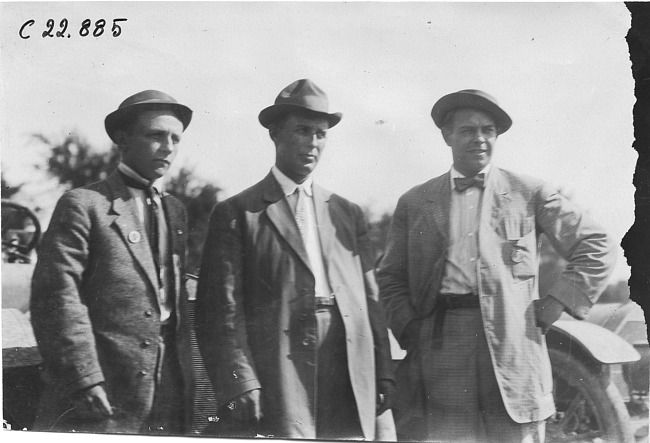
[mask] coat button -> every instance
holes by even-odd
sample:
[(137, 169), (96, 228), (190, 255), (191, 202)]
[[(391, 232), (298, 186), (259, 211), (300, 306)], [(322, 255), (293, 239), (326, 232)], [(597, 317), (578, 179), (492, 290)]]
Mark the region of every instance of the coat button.
[(146, 339), (143, 341), (143, 345), (148, 347), (152, 345), (152, 340), (148, 339)]
[(303, 321), (307, 320), (308, 316), (307, 314), (301, 314), (299, 318), (301, 318), (299, 319)]
[(304, 338), (302, 341), (302, 345), (305, 346), (309, 346), (310, 342), (311, 341), (307, 338)]
[(141, 376), (146, 376), (148, 373), (148, 371), (147, 371), (143, 369), (144, 370), (141, 370), (137, 373)]
[(153, 313), (153, 311), (151, 310), (146, 310), (144, 313), (145, 316), (148, 317), (152, 317)]
[(184, 231), (180, 229), (179, 229), (175, 232), (177, 232), (177, 235), (183, 235)]

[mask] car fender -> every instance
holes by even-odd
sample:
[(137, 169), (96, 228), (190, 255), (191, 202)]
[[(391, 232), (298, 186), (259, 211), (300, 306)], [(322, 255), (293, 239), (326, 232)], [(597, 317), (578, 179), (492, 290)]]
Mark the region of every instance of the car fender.
[(564, 319), (560, 319), (554, 323), (547, 335), (547, 342), (549, 347), (560, 348), (572, 352), (581, 353), (603, 364), (610, 364), (631, 362), (640, 360), (640, 354), (625, 340), (612, 332), (600, 326), (583, 321)]

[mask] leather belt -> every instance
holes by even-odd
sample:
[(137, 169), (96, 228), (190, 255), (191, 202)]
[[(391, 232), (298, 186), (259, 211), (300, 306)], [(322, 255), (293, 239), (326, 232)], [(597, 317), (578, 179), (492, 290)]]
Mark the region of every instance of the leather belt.
[(437, 294), (433, 317), (434, 321), (432, 339), (432, 348), (439, 349), (442, 347), (443, 337), (443, 328), (445, 315), (447, 310), (466, 308), (475, 308), (480, 307), (479, 296), (474, 294), (471, 293), (467, 294)]

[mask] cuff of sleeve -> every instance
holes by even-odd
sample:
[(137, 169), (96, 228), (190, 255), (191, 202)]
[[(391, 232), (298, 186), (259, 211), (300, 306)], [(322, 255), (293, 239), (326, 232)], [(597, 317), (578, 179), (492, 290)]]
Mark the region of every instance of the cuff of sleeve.
[(391, 380), (394, 384), (396, 380), (392, 371), (385, 369), (387, 370), (382, 370), (378, 371), (376, 375), (377, 381), (382, 380)]
[(105, 382), (102, 372), (95, 372), (84, 377), (80, 379), (74, 381), (68, 384), (67, 391), (71, 394), (75, 393), (99, 384)]
[(261, 385), (257, 379), (250, 379), (231, 387), (230, 392), (224, 393), (222, 400), (222, 404), (225, 404), (231, 400), (247, 392), (257, 389), (261, 389)]
[(567, 312), (574, 317), (581, 320), (586, 317), (593, 304), (590, 299), (579, 290), (573, 283), (559, 280), (549, 292), (549, 295), (564, 305)]

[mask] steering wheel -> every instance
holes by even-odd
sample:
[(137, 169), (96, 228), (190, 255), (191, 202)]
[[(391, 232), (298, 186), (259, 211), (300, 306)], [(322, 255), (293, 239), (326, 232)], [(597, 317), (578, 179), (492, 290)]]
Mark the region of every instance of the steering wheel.
[(13, 241), (2, 239), (3, 250), (5, 250), (10, 257), (17, 258), (24, 261), (29, 262), (30, 259), (29, 254), (37, 245), (41, 236), (41, 226), (39, 221), (35, 214), (31, 210), (24, 206), (6, 199), (2, 199), (1, 204), (3, 209), (8, 208), (14, 211), (23, 217), (25, 217), (22, 220), (28, 219), (34, 226), (34, 230), (31, 240), (26, 244), (21, 244)]

